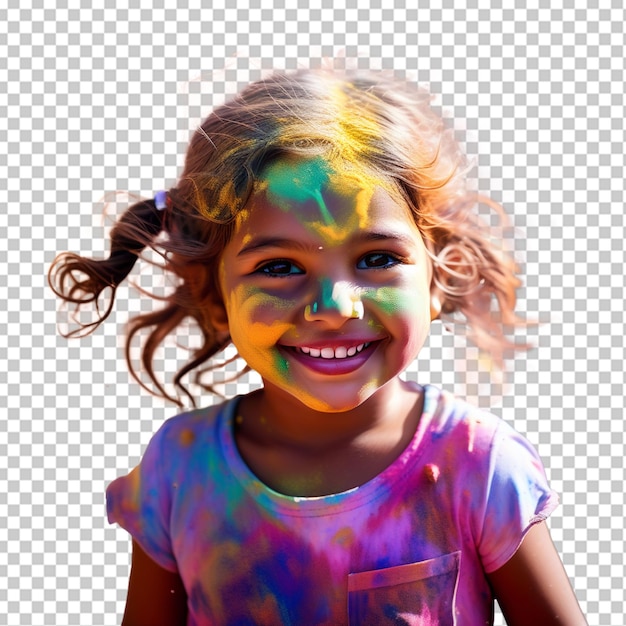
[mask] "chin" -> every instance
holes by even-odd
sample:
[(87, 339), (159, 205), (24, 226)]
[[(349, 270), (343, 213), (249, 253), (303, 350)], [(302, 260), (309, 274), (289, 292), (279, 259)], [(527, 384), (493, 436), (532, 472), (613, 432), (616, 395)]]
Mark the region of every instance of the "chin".
[(356, 409), (364, 403), (378, 391), (379, 386), (371, 383), (359, 389), (352, 392), (348, 390), (330, 390), (325, 393), (316, 395), (302, 390), (288, 391), (289, 394), (299, 402), (311, 410), (323, 413), (345, 413)]

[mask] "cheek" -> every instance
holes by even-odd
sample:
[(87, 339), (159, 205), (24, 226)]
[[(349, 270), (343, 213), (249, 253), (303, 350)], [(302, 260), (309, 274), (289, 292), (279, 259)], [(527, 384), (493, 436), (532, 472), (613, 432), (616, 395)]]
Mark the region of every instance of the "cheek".
[(385, 286), (371, 291), (367, 293), (366, 297), (375, 303), (376, 307), (385, 315), (399, 318), (412, 315), (421, 318), (423, 312), (429, 313), (430, 309), (430, 297), (427, 289), (400, 287)]
[(420, 349), (430, 327), (430, 301), (429, 294), (427, 289), (385, 286), (374, 290), (367, 295), (381, 314), (381, 322), (391, 332), (403, 337), (409, 350), (415, 350), (415, 344), (419, 344)]
[(259, 347), (268, 347), (272, 345), (287, 331), (293, 327), (292, 323), (285, 321), (295, 305), (292, 301), (273, 296), (254, 288), (239, 286), (232, 292), (228, 301), (227, 310), (230, 333), (235, 344), (242, 341), (248, 344), (252, 343)]

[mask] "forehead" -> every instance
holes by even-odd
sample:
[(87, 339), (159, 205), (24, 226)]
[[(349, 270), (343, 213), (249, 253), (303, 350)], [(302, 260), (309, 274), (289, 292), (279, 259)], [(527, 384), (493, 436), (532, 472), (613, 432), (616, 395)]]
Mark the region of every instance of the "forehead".
[(282, 222), (296, 220), (301, 226), (323, 238), (327, 244), (338, 243), (358, 230), (372, 228), (384, 221), (399, 222), (416, 230), (410, 210), (390, 181), (367, 170), (349, 163), (333, 162), (320, 157), (310, 158), (289, 158), (278, 160), (267, 167), (258, 181), (255, 191), (243, 216), (244, 221), (261, 219), (261, 212), (267, 220)]

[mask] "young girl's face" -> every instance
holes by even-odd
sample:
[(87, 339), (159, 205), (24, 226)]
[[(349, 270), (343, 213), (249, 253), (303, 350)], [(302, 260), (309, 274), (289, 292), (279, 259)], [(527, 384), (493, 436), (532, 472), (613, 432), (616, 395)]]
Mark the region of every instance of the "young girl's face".
[(289, 393), (311, 409), (327, 412), (347, 411), (360, 405), (398, 375), (413, 361), (426, 339), (430, 323), (430, 296), (431, 266), (422, 238), (407, 207), (385, 182), (364, 172), (331, 165), (319, 158), (278, 161), (267, 168), (254, 194), (238, 218), (233, 236), (223, 253), (220, 268), (220, 281), (230, 335), (242, 358), (263, 377), (265, 393)]

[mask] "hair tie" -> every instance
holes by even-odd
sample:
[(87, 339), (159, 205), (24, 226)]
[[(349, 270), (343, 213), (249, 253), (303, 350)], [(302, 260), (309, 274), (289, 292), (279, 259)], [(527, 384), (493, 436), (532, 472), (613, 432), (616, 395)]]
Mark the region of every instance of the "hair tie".
[(167, 191), (163, 190), (159, 190), (154, 195), (154, 200), (155, 206), (158, 211), (163, 211), (167, 206)]

